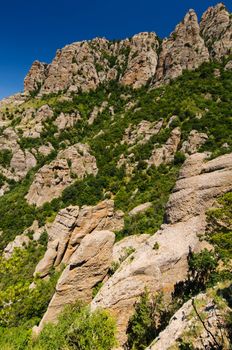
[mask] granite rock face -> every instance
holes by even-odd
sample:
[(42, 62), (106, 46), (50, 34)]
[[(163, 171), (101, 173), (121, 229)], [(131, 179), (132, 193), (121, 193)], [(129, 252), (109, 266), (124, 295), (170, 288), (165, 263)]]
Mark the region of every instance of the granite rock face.
[(40, 61), (35, 61), (32, 65), (29, 72), (24, 81), (24, 87), (25, 91), (31, 93), (36, 91), (39, 90), (43, 83), (46, 78), (47, 74), (47, 69), (48, 65), (44, 63), (38, 62)]
[(56, 322), (58, 316), (65, 306), (73, 303), (78, 300), (81, 300), (86, 302), (90, 302), (92, 298), (92, 290), (97, 284), (103, 280), (107, 273), (112, 261), (112, 254), (115, 235), (110, 231), (95, 231), (90, 234), (85, 236), (81, 242), (79, 247), (72, 256), (68, 265), (63, 272), (57, 283), (56, 291), (43, 318), (40, 323), (39, 328), (35, 331), (40, 332), (45, 324), (49, 322)]
[(38, 171), (26, 197), (29, 204), (34, 204), (37, 206), (42, 206), (45, 202), (49, 202), (53, 199), (59, 197), (64, 189), (70, 185), (76, 180), (73, 175), (81, 179), (90, 174), (96, 175), (98, 170), (95, 157), (91, 155), (88, 145), (82, 144), (76, 144), (58, 153), (57, 158), (47, 165), (45, 165)]
[(223, 56), (230, 55), (232, 51), (232, 20), (230, 14), (226, 9), (224, 4), (220, 3), (214, 7), (210, 7), (203, 15), (200, 24), (201, 34), (205, 41), (205, 43), (209, 50), (211, 58), (217, 59), (221, 59)]
[(133, 313), (134, 303), (143, 292), (146, 286), (152, 292), (162, 290), (166, 294), (170, 294), (173, 290), (174, 284), (186, 278), (187, 270), (187, 262), (186, 258), (189, 252), (189, 246), (194, 251), (199, 251), (203, 243), (199, 241), (199, 235), (204, 234), (206, 227), (205, 211), (213, 205), (216, 197), (232, 189), (232, 155), (228, 154), (209, 161), (207, 161), (207, 154), (202, 154), (196, 153), (187, 159), (182, 168), (179, 179), (169, 200), (166, 212), (166, 224), (162, 225), (161, 229), (152, 236), (121, 264), (120, 268), (115, 273), (103, 286), (91, 304), (93, 310), (99, 307), (108, 308), (116, 318), (118, 327), (118, 337), (120, 344), (124, 344), (126, 340), (126, 330), (129, 318)]
[(125, 130), (125, 133), (121, 142), (121, 144), (135, 145), (136, 144), (144, 144), (150, 140), (150, 139), (153, 135), (157, 135), (160, 131), (162, 127), (163, 123), (163, 122), (162, 118), (160, 121), (156, 122), (152, 122), (145, 120), (141, 121), (138, 125), (135, 126), (131, 125)]
[(154, 81), (154, 85), (159, 85), (165, 82), (165, 83), (181, 75), (184, 69), (193, 70), (200, 66), (203, 62), (207, 62), (209, 59), (209, 54), (203, 39), (200, 35), (200, 29), (196, 14), (192, 9), (186, 15), (182, 23), (178, 24), (175, 30), (168, 39), (165, 39), (162, 44), (162, 49), (159, 58), (158, 65)]
[(24, 89), (26, 94), (31, 93), (42, 95), (52, 93), (63, 92), (67, 95), (81, 91), (95, 90), (101, 84), (117, 79), (121, 84), (138, 88), (151, 82), (151, 86), (159, 86), (181, 75), (184, 69), (192, 70), (197, 68), (203, 63), (215, 58), (219, 59), (231, 53), (232, 43), (231, 34), (232, 28), (230, 15), (223, 4), (218, 4), (205, 12), (199, 25), (196, 14), (192, 9), (187, 13), (182, 22), (178, 24), (173, 32), (161, 43), (155, 33), (142, 32), (129, 39), (113, 42), (103, 38), (97, 38), (90, 41), (77, 42), (66, 46), (62, 49), (57, 51), (55, 58), (49, 65), (35, 61), (25, 79)]
[(187, 156), (196, 153), (202, 145), (206, 142), (208, 138), (207, 134), (203, 133), (199, 133), (198, 131), (194, 130), (192, 130), (189, 135), (188, 139), (182, 143), (182, 146), (180, 151), (184, 153)]
[[(192, 300), (189, 300), (174, 314), (170, 321), (168, 326), (159, 335), (146, 350), (166, 350), (176, 346), (179, 348), (179, 341), (181, 338), (189, 343), (191, 340), (191, 345), (200, 350), (208, 349), (212, 349), (212, 339), (209, 334), (203, 326), (197, 316), (192, 304)], [(204, 318), (205, 325), (207, 325), (207, 329), (211, 332), (219, 343), (223, 336), (225, 349), (229, 348), (228, 334), (224, 326), (224, 321), (225, 315), (228, 311), (228, 308), (225, 303), (223, 310), (216, 305), (212, 297), (206, 294), (200, 294), (194, 298), (194, 304), (197, 310)]]
[(137, 35), (133, 36), (128, 46), (130, 50), (127, 63), (127, 67), (123, 75), (119, 81), (124, 85), (128, 85), (134, 88), (138, 88), (146, 84), (154, 75), (156, 71), (158, 56), (159, 42), (155, 33), (149, 33), (145, 32)]
[(176, 153), (181, 140), (181, 131), (179, 127), (175, 128), (171, 132), (170, 136), (167, 141), (163, 146), (155, 145), (154, 149), (150, 158), (148, 161), (149, 166), (150, 165), (154, 165), (157, 167), (162, 164), (167, 164), (172, 162)]
[(85, 236), (90, 234), (95, 231), (108, 230), (113, 231), (117, 231), (122, 229), (124, 225), (123, 214), (121, 211), (115, 211), (114, 206), (114, 202), (111, 200), (106, 200), (94, 206), (84, 206), (80, 208), (77, 206), (71, 206), (64, 209), (60, 210), (51, 226), (46, 228), (49, 236), (47, 250), (43, 258), (36, 267), (34, 275), (38, 275), (42, 278), (49, 274), (51, 267), (58, 267), (61, 263), (68, 264), (72, 256)]

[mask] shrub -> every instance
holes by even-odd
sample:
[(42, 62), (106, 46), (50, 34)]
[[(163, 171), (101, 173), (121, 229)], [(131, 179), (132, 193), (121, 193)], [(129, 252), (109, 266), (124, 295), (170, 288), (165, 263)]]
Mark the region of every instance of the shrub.
[(154, 340), (159, 333), (166, 325), (171, 315), (171, 311), (168, 310), (163, 300), (163, 293), (158, 293), (150, 297), (147, 288), (141, 296), (140, 299), (135, 306), (135, 311), (129, 322), (127, 331), (128, 337), (127, 345), (128, 349), (137, 350), (142, 350), (146, 349), (149, 344)]
[(4, 167), (9, 167), (10, 165), (11, 160), (13, 155), (11, 150), (5, 149), (1, 150), (0, 151), (0, 165), (2, 165)]
[(114, 321), (106, 311), (98, 310), (91, 314), (88, 307), (79, 302), (76, 305), (68, 306), (60, 316), (58, 324), (56, 325), (49, 324), (45, 326), (39, 337), (34, 344), (35, 349), (52, 350), (74, 349), (83, 350), (110, 350), (116, 344), (115, 335), (116, 326)]

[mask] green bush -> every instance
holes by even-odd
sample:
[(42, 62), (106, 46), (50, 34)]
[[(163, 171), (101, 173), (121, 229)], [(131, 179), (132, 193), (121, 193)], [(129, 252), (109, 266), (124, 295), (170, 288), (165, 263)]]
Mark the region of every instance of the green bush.
[(4, 167), (9, 167), (10, 165), (11, 160), (13, 155), (12, 151), (7, 149), (2, 149), (4, 150), (0, 150), (0, 165), (2, 165)]
[(39, 337), (33, 345), (32, 349), (55, 350), (71, 349), (86, 350), (111, 350), (116, 345), (115, 334), (116, 329), (114, 320), (111, 317), (106, 311), (98, 310), (93, 313), (90, 313), (89, 308), (78, 302), (77, 304), (66, 308), (59, 318), (59, 321), (57, 325), (48, 324), (44, 328)]

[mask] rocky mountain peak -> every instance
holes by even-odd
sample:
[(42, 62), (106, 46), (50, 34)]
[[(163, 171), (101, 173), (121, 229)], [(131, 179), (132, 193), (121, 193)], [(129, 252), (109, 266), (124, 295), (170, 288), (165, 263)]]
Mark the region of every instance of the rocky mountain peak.
[(104, 38), (94, 38), (93, 40), (77, 42), (66, 46), (62, 49), (57, 51), (55, 58), (50, 65), (35, 61), (25, 79), (25, 92), (42, 95), (46, 94), (64, 92), (69, 95), (81, 91), (95, 90), (100, 84), (115, 80), (122, 84), (138, 88), (152, 81), (152, 85), (159, 86), (179, 76), (186, 69), (190, 70), (198, 68), (203, 62), (207, 62), (211, 58), (219, 59), (223, 56), (230, 54), (232, 46), (231, 34), (232, 28), (230, 15), (223, 4), (221, 3), (209, 8), (203, 15), (200, 24), (194, 10), (190, 9), (168, 38), (164, 39), (162, 43), (154, 32), (143, 32), (135, 35), (130, 39), (111, 41)]
[(220, 3), (215, 6), (208, 8), (202, 17), (200, 25), (201, 33), (209, 50), (211, 57), (219, 59), (223, 56), (231, 53), (232, 45), (231, 37), (232, 31), (232, 21), (229, 13), (223, 3)]

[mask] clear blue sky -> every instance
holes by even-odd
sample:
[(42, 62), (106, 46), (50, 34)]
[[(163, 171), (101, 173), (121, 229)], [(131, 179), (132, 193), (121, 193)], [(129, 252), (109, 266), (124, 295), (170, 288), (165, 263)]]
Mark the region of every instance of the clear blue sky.
[[(102, 36), (111, 39), (125, 38), (142, 31), (154, 31), (161, 37), (167, 36), (190, 8), (194, 8), (199, 16), (210, 6), (215, 5), (219, 1), (209, 0), (37, 0), (25, 0), (21, 1), (11, 0), (1, 2), (0, 23), (0, 46), (1, 50), (0, 57), (0, 99), (23, 89), (23, 80), (32, 63), (36, 59), (49, 63), (55, 55), (56, 50), (71, 42)], [(227, 0), (224, 2), (231, 12), (232, 8), (231, 1)]]

